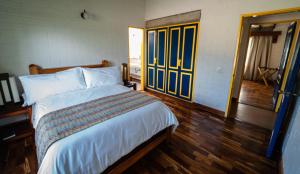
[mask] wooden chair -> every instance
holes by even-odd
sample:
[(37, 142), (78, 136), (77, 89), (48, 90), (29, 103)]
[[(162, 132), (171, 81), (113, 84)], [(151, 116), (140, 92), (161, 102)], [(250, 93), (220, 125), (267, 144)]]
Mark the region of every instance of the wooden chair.
[(266, 86), (268, 87), (269, 85), (267, 80), (273, 76), (273, 74), (275, 74), (278, 70), (278, 68), (274, 68), (262, 67), (258, 67), (259, 76), (258, 79), (262, 79), (264, 81), (265, 85)]
[(13, 95), (11, 86), (9, 80), (9, 74), (7, 73), (3, 73), (1, 74), (0, 75), (0, 81), (5, 81), (8, 87), (8, 89), (10, 97), (10, 99), (12, 100), (8, 101), (7, 100), (5, 97), (4, 89), (2, 84), (1, 82), (0, 89), (1, 97), (5, 106), (6, 104), (10, 103), (13, 103)]

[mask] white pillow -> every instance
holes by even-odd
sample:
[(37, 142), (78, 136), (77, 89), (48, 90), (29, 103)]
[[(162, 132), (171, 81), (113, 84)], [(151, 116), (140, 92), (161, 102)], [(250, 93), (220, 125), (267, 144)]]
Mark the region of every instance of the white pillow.
[(121, 70), (120, 67), (116, 66), (112, 66), (114, 67), (96, 68), (83, 68), (83, 72), (87, 88), (99, 87), (105, 85), (111, 85), (118, 84), (122, 84)]
[(78, 67), (76, 68), (74, 68), (56, 73), (56, 77), (59, 81), (59, 87), (62, 87), (59, 89), (63, 92), (67, 91), (71, 91), (75, 90), (82, 89), (86, 88), (86, 86), (84, 78), (82, 71), (82, 68)]
[(25, 95), (24, 100), (25, 98), (24, 104), (31, 105), (35, 103), (35, 102), (39, 100), (47, 97), (53, 95), (75, 90), (87, 88), (86, 87), (84, 79), (81, 68), (74, 68), (64, 71), (58, 72), (53, 74), (37, 75), (33, 75), (23, 76), (19, 77), (23, 87)]

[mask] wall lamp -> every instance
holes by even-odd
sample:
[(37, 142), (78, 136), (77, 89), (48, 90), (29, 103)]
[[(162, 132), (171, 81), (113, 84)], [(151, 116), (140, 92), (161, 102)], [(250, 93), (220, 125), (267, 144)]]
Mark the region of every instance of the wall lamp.
[(81, 14), (81, 18), (85, 20), (88, 19), (88, 14), (86, 10), (85, 9), (81, 12), (80, 16)]

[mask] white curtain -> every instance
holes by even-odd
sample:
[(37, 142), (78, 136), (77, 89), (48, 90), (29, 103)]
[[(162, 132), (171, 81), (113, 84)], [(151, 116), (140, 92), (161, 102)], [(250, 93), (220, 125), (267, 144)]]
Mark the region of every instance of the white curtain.
[(258, 71), (258, 67), (268, 67), (272, 49), (272, 36), (253, 36), (251, 37), (250, 38), (247, 53), (245, 68), (244, 75), (244, 79), (247, 80), (257, 80), (257, 79), (259, 75)]

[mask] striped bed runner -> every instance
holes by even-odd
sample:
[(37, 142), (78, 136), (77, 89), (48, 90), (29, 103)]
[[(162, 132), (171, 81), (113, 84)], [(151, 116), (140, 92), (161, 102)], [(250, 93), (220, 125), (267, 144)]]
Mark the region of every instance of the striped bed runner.
[(55, 142), (63, 138), (85, 129), (109, 119), (154, 102), (158, 100), (155, 98), (136, 91), (130, 91), (110, 96), (101, 98), (84, 103), (76, 105), (66, 108), (52, 112), (47, 114), (41, 118), (37, 126), (35, 135), (35, 139), (37, 150), (38, 165), (40, 165), (46, 153), (48, 148)]

